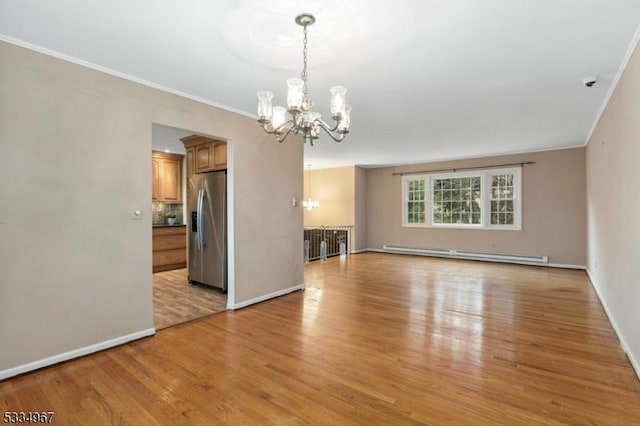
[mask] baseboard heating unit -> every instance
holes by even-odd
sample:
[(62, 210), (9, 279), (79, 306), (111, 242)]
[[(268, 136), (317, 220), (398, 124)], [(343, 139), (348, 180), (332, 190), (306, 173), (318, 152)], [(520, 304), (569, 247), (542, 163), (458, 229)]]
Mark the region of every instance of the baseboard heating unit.
[(548, 256), (538, 256), (528, 255), (508, 254), (490, 253), (461, 250), (434, 249), (426, 248), (415, 248), (387, 245), (383, 245), (383, 252), (403, 254), (411, 254), (441, 257), (491, 261), (498, 262), (518, 263), (527, 264), (548, 264)]

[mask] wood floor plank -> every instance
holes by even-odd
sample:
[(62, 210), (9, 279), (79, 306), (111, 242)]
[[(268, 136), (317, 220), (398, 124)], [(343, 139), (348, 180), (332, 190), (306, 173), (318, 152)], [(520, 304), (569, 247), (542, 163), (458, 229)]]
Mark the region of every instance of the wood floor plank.
[(187, 269), (183, 268), (153, 274), (154, 327), (158, 330), (197, 319), (226, 310), (227, 299), (226, 294), (215, 288), (204, 285), (194, 285), (189, 283)]
[(187, 424), (445, 424), (640, 425), (640, 383), (624, 354), (593, 289), (583, 271), (371, 253), (366, 253), (305, 265), (307, 289), (236, 311), (229, 311), (160, 331), (158, 335), (19, 377), (0, 382), (0, 408), (13, 411), (56, 410), (55, 424)]

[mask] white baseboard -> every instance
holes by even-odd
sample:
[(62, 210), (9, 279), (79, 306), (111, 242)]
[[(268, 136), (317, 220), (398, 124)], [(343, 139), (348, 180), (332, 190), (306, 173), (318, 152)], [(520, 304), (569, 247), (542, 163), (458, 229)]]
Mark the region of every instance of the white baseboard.
[(633, 354), (630, 350), (620, 330), (613, 317), (605, 299), (602, 296), (601, 291), (597, 283), (594, 279), (588, 268), (585, 268), (590, 281), (610, 322), (617, 336), (619, 341), (631, 364), (639, 380), (640, 378), (640, 364)]
[(383, 249), (373, 248), (367, 248), (361, 251), (365, 251), (372, 252), (382, 253), (386, 253)]
[(280, 290), (261, 296), (244, 301), (231, 305), (227, 305), (227, 309), (232, 310), (243, 308), (248, 306), (254, 304), (264, 301), (287, 294), (296, 291), (305, 289), (306, 285), (304, 283), (295, 286)]
[(544, 266), (556, 268), (570, 269), (585, 270), (587, 269), (585, 265), (564, 264), (553, 263), (549, 263), (545, 265), (540, 266)]
[(56, 355), (8, 369), (0, 371), (0, 381), (14, 376), (32, 371), (58, 363), (121, 345), (125, 343), (155, 334), (155, 328), (151, 328), (116, 338)]
[(359, 251), (359, 253), (364, 252), (371, 252), (406, 255), (413, 255), (445, 258), (450, 259), (473, 260), (492, 262), (503, 263), (518, 264), (532, 266), (536, 266), (560, 268), (570, 269), (587, 270), (586, 266), (582, 265), (552, 263), (545, 263), (543, 264), (503, 260), (472, 258), (468, 258), (464, 256), (450, 256), (433, 254), (419, 253), (408, 253), (384, 251), (384, 249), (372, 248), (367, 248)]
[(357, 254), (369, 251), (371, 250), (367, 248), (364, 249), (353, 250), (349, 253), (352, 254)]

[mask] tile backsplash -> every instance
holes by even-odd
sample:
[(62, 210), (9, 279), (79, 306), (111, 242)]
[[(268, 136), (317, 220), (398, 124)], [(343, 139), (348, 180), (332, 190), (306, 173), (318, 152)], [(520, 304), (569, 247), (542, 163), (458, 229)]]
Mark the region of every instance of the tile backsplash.
[(176, 212), (176, 223), (180, 224), (184, 223), (183, 218), (183, 204), (170, 204), (159, 202), (152, 202), (152, 223), (155, 225), (164, 224), (168, 224), (166, 216), (165, 218), (165, 213), (172, 211)]

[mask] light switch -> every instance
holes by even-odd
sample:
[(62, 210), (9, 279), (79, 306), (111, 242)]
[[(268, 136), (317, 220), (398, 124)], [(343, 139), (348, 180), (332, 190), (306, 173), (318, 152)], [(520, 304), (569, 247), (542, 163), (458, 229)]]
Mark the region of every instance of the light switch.
[(296, 197), (294, 197), (296, 196), (292, 197), (292, 206), (295, 207), (298, 205), (298, 201)]
[(144, 215), (142, 210), (140, 209), (135, 209), (132, 214), (131, 219), (134, 220), (142, 220)]

